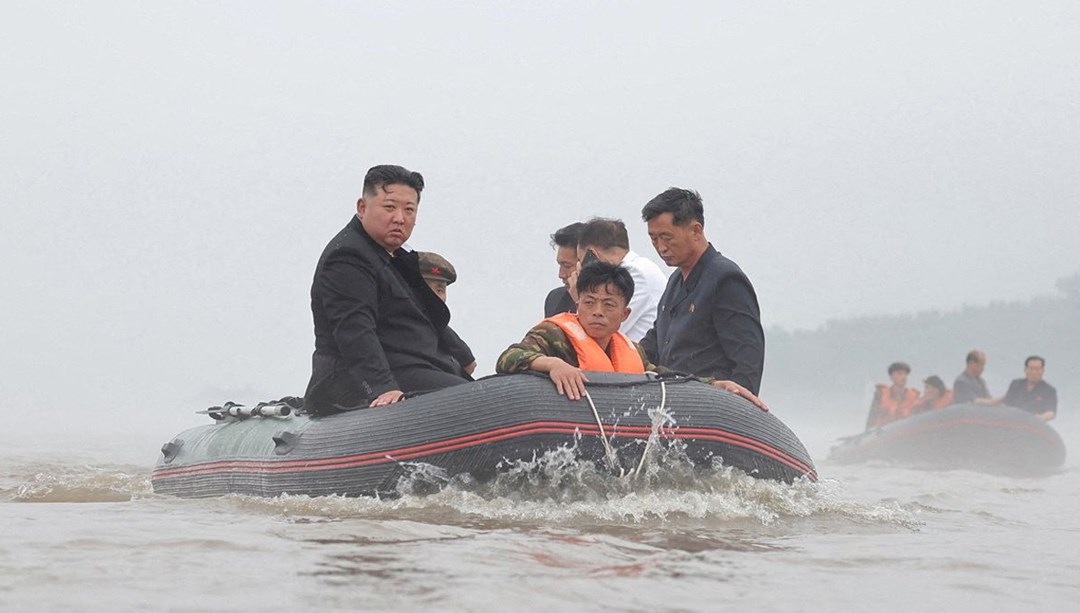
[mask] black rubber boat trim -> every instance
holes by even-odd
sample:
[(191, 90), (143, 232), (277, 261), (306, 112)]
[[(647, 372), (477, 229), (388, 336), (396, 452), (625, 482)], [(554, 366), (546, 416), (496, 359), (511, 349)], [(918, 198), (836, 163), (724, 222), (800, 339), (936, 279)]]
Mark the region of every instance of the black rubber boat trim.
[[(385, 450), (350, 456), (304, 460), (233, 460), (209, 462), (180, 467), (155, 469), (153, 479), (212, 474), (223, 472), (300, 472), (335, 469), (411, 460), (429, 455), (471, 447), (518, 436), (551, 433), (600, 435), (600, 431), (595, 423), (557, 422), (548, 421), (523, 424), (392, 450)], [(816, 471), (787, 453), (756, 440), (723, 430), (701, 428), (678, 427), (674, 428), (660, 428), (658, 435), (665, 439), (701, 439), (721, 441), (765, 454), (816, 481)], [(640, 439), (647, 439), (653, 430), (650, 426), (606, 425), (613, 437)]]

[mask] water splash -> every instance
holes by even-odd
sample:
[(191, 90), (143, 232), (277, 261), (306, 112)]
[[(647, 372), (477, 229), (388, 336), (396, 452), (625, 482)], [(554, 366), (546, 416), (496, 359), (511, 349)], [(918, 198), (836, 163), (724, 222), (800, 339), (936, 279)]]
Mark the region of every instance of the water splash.
[(153, 494), (148, 472), (117, 467), (82, 465), (78, 466), (59, 466), (39, 467), (29, 474), (25, 474), (18, 485), (0, 490), (0, 498), (16, 502), (51, 503), (74, 503), (123, 502)]
[(579, 526), (583, 524), (676, 522), (743, 523), (766, 526), (779, 522), (819, 519), (916, 529), (921, 525), (914, 512), (893, 501), (870, 505), (843, 498), (840, 482), (798, 480), (794, 485), (754, 478), (737, 469), (723, 466), (718, 458), (712, 470), (696, 469), (677, 445), (656, 447), (639, 479), (617, 477), (602, 465), (579, 459), (574, 447), (562, 447), (530, 460), (507, 463), (493, 480), (481, 482), (467, 476), (450, 476), (437, 467), (412, 463), (398, 485), (395, 497), (388, 499), (371, 498), (317, 497), (283, 495), (273, 499), (235, 497), (244, 506), (284, 515), (295, 521), (331, 521), (341, 519), (403, 519), (454, 523), (489, 522)]
[[(616, 473), (605, 464), (581, 459), (577, 442), (525, 460), (504, 462), (491, 480), (478, 480), (469, 475), (454, 475), (425, 463), (403, 463), (404, 472), (391, 498), (315, 497), (284, 495), (269, 499), (232, 494), (217, 502), (249, 510), (282, 515), (290, 522), (333, 521), (344, 518), (409, 519), (424, 522), (465, 523), (486, 522), (554, 525), (675, 523), (749, 524), (765, 526), (808, 519), (918, 529), (920, 507), (891, 500), (868, 504), (846, 499), (841, 482), (799, 480), (792, 484), (757, 479), (714, 458), (712, 468), (703, 470), (686, 457), (684, 441), (660, 437), (661, 430), (677, 426), (671, 414), (660, 407), (648, 410), (653, 425), (648, 439), (625, 441), (620, 454), (632, 470), (627, 477)], [(18, 486), (0, 490), (0, 497), (23, 502), (123, 502), (154, 496), (147, 471), (122, 467), (69, 466), (25, 467), (15, 476)]]

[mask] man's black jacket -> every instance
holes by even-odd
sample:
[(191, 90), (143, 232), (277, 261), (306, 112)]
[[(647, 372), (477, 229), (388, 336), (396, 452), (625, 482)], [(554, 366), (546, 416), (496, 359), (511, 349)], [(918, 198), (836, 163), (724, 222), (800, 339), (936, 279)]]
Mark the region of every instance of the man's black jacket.
[(685, 280), (678, 269), (672, 274), (660, 302), (655, 325), (640, 342), (651, 362), (676, 371), (734, 381), (758, 395), (763, 370), (765, 341), (756, 294), (749, 280), (737, 264), (720, 254), (710, 244)]
[(544, 318), (548, 318), (560, 313), (567, 312), (576, 312), (576, 305), (573, 300), (568, 291), (563, 285), (550, 291), (545, 300), (544, 313)]
[(416, 253), (398, 249), (393, 257), (366, 233), (359, 219), (355, 217), (327, 245), (318, 263), (311, 290), (311, 299), (315, 336), (312, 372), (304, 402), (312, 412), (324, 412), (334, 405), (345, 408), (363, 406), (382, 393), (392, 390), (412, 391), (407, 380), (395, 378), (395, 371), (434, 370), (465, 377), (460, 367), (441, 341), (450, 318), (448, 308), (429, 288), (420, 275)]
[(1028, 390), (1026, 378), (1020, 378), (1011, 382), (1003, 401), (1006, 405), (1025, 410), (1034, 414), (1039, 414), (1047, 412), (1057, 413), (1057, 400), (1056, 389), (1044, 380), (1040, 380), (1032, 390)]

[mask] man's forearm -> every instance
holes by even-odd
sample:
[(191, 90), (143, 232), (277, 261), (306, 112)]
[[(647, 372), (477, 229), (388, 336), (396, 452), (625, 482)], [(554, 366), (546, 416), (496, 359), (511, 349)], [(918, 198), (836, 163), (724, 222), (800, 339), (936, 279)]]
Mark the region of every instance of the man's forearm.
[(501, 354), (496, 364), (496, 372), (502, 374), (512, 374), (526, 371), (530, 369), (532, 363), (537, 359), (544, 356), (537, 351), (518, 345), (513, 345)]

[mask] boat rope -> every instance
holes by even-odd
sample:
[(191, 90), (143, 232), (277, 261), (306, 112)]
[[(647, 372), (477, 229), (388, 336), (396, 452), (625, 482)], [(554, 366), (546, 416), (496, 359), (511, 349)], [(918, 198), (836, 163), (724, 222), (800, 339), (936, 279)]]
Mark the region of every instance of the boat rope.
[[(630, 476), (635, 479), (640, 475), (649, 451), (655, 439), (659, 437), (658, 427), (654, 423), (654, 427), (650, 432), (639, 461), (637, 467), (631, 471)], [(666, 405), (666, 382), (661, 380), (661, 401), (658, 409), (657, 416), (661, 418)]]
[[(585, 396), (588, 401), (599, 430), (600, 438), (605, 450), (605, 456), (611, 469), (618, 472), (619, 477), (636, 478), (641, 473), (649, 452), (654, 442), (659, 437), (655, 425), (647, 439), (637, 466), (627, 473), (619, 463), (616, 454), (606, 434), (603, 424), (591, 395), (586, 389)], [(661, 380), (661, 400), (657, 411), (658, 415), (662, 414), (666, 407), (666, 382)]]
[(625, 472), (619, 464), (615, 453), (606, 435), (603, 424), (596, 408), (595, 404), (588, 391), (589, 390), (585, 390), (585, 396), (589, 404), (599, 429), (600, 439), (604, 446), (606, 458), (610, 467), (613, 471), (617, 470), (620, 478), (625, 476)]

